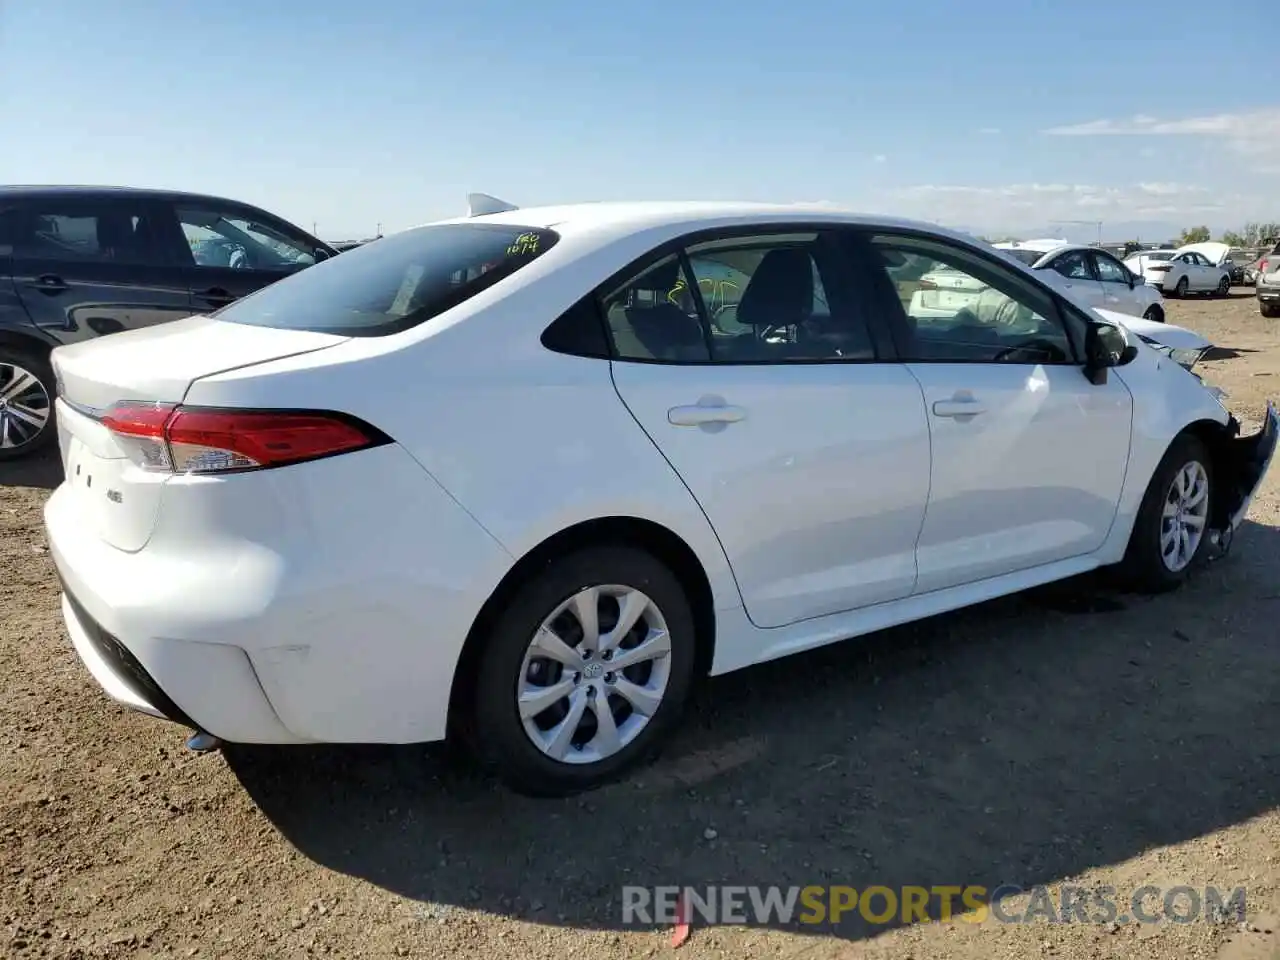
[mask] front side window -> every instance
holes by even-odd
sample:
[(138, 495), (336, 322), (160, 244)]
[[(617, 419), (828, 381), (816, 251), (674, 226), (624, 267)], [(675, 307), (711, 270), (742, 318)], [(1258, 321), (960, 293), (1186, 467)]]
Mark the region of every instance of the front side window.
[(875, 358), (867, 328), (845, 305), (832, 301), (824, 275), (828, 258), (836, 256), (825, 236), (815, 232), (738, 237), (695, 243), (647, 268), (641, 275), (604, 295), (604, 309), (618, 358), (678, 362), (759, 363), (866, 360)]
[(201, 266), (242, 269), (288, 270), (313, 265), (316, 261), (316, 246), (303, 236), (285, 226), (269, 223), (243, 215), (236, 211), (186, 206), (176, 209), (178, 220), (195, 264)]
[(909, 286), (893, 283), (905, 310), (905, 329), (899, 331), (899, 349), (906, 361), (942, 362), (1072, 363), (1074, 351), (1051, 294), (987, 259), (943, 241), (906, 236), (886, 235), (869, 238), (879, 265), (889, 278), (921, 270), (921, 280)]
[(1104, 282), (1120, 283), (1128, 285), (1130, 276), (1126, 268), (1120, 263), (1111, 257), (1100, 254), (1094, 254), (1095, 262), (1100, 280)]
[(277, 282), (216, 312), (218, 319), (251, 325), (332, 333), (348, 336), (382, 336), (412, 328), (475, 296), (535, 260), (560, 239), (554, 231), (513, 225), (465, 223), (426, 226), (383, 238), (324, 261)]
[(103, 263), (141, 265), (164, 263), (166, 258), (155, 219), (149, 207), (140, 204), (49, 201), (31, 204), (8, 211), (4, 218), (7, 243), (15, 257), (66, 263)]

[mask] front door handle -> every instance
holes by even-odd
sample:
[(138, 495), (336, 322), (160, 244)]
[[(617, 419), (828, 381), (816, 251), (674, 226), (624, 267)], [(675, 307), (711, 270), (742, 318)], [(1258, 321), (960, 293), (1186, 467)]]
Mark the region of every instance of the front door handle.
[(709, 405), (697, 404), (670, 408), (668, 412), (668, 420), (672, 425), (683, 426), (699, 426), (711, 424), (726, 424), (738, 422), (745, 418), (747, 412), (741, 407), (729, 405)]
[(196, 294), (197, 298), (214, 307), (220, 307), (231, 303), (237, 298), (228, 291), (223, 288), (215, 287), (200, 292)]
[(972, 417), (985, 412), (985, 408), (980, 402), (970, 399), (955, 399), (934, 402), (932, 409), (935, 416), (948, 418), (961, 419)]

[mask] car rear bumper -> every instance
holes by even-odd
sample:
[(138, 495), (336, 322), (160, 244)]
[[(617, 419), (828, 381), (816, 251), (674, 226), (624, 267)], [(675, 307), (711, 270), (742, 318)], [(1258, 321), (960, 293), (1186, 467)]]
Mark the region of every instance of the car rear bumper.
[(1258, 299), (1270, 302), (1280, 300), (1280, 285), (1273, 285), (1262, 282), (1260, 278), (1255, 285), (1255, 292)]
[(393, 446), (232, 479), (174, 478), (146, 547), (131, 553), (100, 540), (82, 499), (64, 483), (44, 507), (50, 554), (64, 586), (63, 615), (80, 659), (108, 695), (133, 709), (199, 729), (232, 743), (419, 742), (444, 738), (454, 669), (477, 611), (512, 563), (509, 555), (400, 448)]
[(52, 558), (62, 586), (62, 612), (74, 650), (100, 687), (114, 700), (131, 709), (196, 730), (203, 730), (235, 743), (301, 743), (309, 741), (287, 730), (271, 707), (246, 652), (240, 647), (152, 636), (139, 624), (138, 611), (117, 611), (82, 581), (60, 548), (67, 540), (50, 536)]

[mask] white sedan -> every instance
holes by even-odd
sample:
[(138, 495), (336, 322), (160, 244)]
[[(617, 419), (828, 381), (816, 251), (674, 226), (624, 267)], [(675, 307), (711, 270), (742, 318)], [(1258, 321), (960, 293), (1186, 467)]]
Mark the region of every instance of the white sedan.
[(994, 246), (1036, 270), (1045, 271), (1046, 279), (1071, 293), (1074, 298), (1090, 305), (1157, 322), (1165, 321), (1163, 298), (1158, 289), (1143, 282), (1142, 278), (1107, 251), (1085, 245), (1074, 245), (1062, 240), (1049, 239), (998, 243)]
[(1230, 269), (1216, 264), (1194, 245), (1177, 249), (1144, 251), (1134, 255), (1125, 261), (1125, 266), (1143, 278), (1146, 284), (1172, 296), (1183, 297), (1190, 293), (1210, 293), (1225, 297), (1230, 293)]
[[(1250, 436), (1186, 367), (1009, 257), (945, 228), (800, 206), (599, 203), (501, 212), (425, 225), (344, 253), (208, 315), (54, 350), (63, 480), (44, 508), (51, 554), (63, 585), (62, 610), (74, 648), (97, 681), (116, 701), (232, 743), (430, 742), (455, 734), (515, 789), (539, 794), (580, 791), (621, 775), (665, 740), (697, 680), (1107, 566), (1138, 590), (1166, 591), (1227, 546), (1273, 456), (1278, 418)], [(917, 278), (944, 266), (1003, 294), (1004, 303), (917, 316), (907, 310)], [(713, 326), (700, 282), (732, 272), (744, 282), (730, 329)]]

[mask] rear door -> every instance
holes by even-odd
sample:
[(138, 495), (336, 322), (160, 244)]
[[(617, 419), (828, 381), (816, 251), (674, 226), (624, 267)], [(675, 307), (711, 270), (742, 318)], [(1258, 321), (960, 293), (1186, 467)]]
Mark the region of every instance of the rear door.
[[(915, 584), (915, 546), (927, 500), (930, 455), (928, 429), (920, 386), (903, 365), (885, 359), (851, 293), (844, 254), (834, 236), (818, 229), (775, 229), (699, 241), (635, 267), (630, 276), (600, 294), (615, 350), (613, 376), (619, 396), (698, 501), (722, 542), (753, 623), (770, 628), (908, 596)], [(728, 273), (743, 284), (732, 315), (711, 316), (700, 292)]]
[(14, 286), (32, 321), (65, 343), (171, 321), (190, 314), (190, 295), (172, 243), (167, 243), (163, 208), (148, 198), (123, 195), (55, 195), (21, 200), (10, 208), (11, 269)]
[(197, 312), (210, 312), (315, 263), (329, 253), (322, 243), (289, 223), (252, 208), (219, 201), (210, 200), (175, 204), (174, 211), (185, 242), (183, 254), (193, 310)]
[(1092, 307), (1103, 306), (1104, 300), (1102, 287), (1096, 276), (1087, 251), (1073, 250), (1062, 253), (1042, 268), (1056, 275), (1051, 277), (1056, 286), (1067, 291)]

